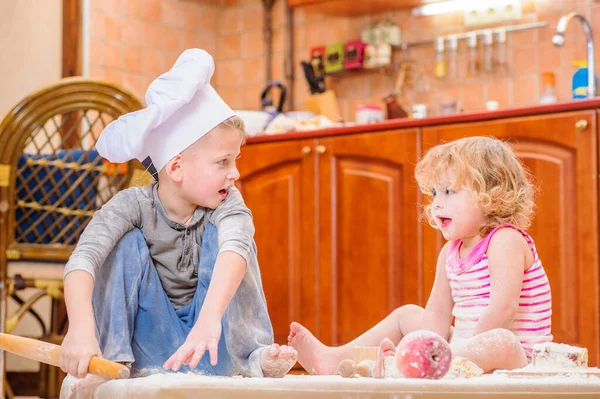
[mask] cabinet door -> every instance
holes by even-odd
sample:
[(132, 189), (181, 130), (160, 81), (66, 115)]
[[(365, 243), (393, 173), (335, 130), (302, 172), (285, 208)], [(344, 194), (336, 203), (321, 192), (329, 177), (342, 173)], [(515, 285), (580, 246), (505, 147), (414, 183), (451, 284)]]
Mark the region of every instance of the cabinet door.
[[(559, 342), (588, 347), (591, 363), (598, 364), (599, 348), (598, 247), (598, 208), (596, 115), (594, 111), (579, 112), (540, 116), (424, 129), (423, 134), (424, 151), (436, 143), (449, 141), (468, 136), (488, 135), (509, 141), (532, 175), (539, 189), (536, 202), (537, 207), (532, 227), (528, 231), (532, 236), (551, 283), (553, 302), (552, 330), (555, 342)], [(429, 228), (425, 235), (425, 248), (438, 248), (441, 241)], [(433, 255), (425, 253), (424, 258), (429, 259)]]
[(315, 143), (310, 140), (289, 142), (248, 145), (242, 148), (241, 157), (238, 163), (241, 177), (237, 185), (241, 191), (247, 206), (252, 210), (256, 230), (255, 239), (258, 250), (258, 257), (266, 299), (274, 330), (276, 343), (286, 344), (290, 321), (300, 321), (313, 330), (316, 326), (315, 293), (314, 231), (315, 221), (314, 201), (315, 173), (315, 158), (312, 152)]
[(402, 303), (423, 303), (419, 249), (422, 224), (416, 219), (419, 196), (413, 176), (418, 150), (418, 130), (404, 130), (390, 132), (361, 134), (320, 140), (317, 149), (319, 154), (318, 237), (317, 243), (319, 279), (319, 324), (318, 337), (328, 344), (336, 345), (348, 342), (384, 318)]

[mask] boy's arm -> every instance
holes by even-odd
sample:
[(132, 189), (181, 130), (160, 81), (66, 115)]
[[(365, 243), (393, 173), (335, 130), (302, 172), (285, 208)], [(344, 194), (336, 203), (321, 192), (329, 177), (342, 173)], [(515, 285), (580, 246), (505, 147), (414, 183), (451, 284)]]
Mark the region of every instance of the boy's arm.
[(91, 356), (101, 354), (95, 333), (95, 325), (92, 304), (92, 297), (95, 273), (104, 262), (110, 252), (121, 237), (134, 226), (139, 226), (141, 217), (138, 203), (133, 190), (124, 190), (116, 195), (94, 214), (92, 219), (84, 231), (64, 270), (64, 293), (69, 321), (69, 328), (62, 345), (60, 364), (62, 370), (81, 379), (87, 374), (87, 369)]
[(490, 276), (490, 294), (489, 305), (481, 315), (477, 324), (474, 335), (496, 328), (502, 328), (509, 329), (518, 310), (526, 256), (523, 250), (524, 239), (519, 232), (513, 229), (502, 229), (495, 233), (490, 242), (487, 253)]
[(83, 270), (95, 277), (95, 273), (102, 265), (119, 240), (129, 231), (136, 226), (141, 226), (141, 212), (137, 196), (134, 190), (140, 190), (137, 188), (120, 191), (95, 213), (83, 232), (65, 267), (63, 278), (75, 270)]
[(211, 364), (216, 366), (218, 355), (217, 350), (221, 332), (221, 320), (226, 309), (245, 275), (253, 242), (254, 227), (250, 210), (245, 205), (240, 193), (236, 188), (232, 187), (226, 200), (208, 215), (208, 222), (216, 226), (218, 234), (218, 241), (219, 251), (205, 300), (196, 323), (185, 342), (165, 363), (163, 367), (177, 371), (184, 364), (189, 364), (192, 368), (196, 367), (207, 349), (209, 351)]
[(437, 333), (448, 340), (452, 318), (452, 314), (453, 302), (450, 284), (447, 278), (446, 269), (446, 259), (449, 243), (446, 243), (439, 254), (436, 269), (436, 275), (432, 290), (425, 309), (422, 324), (422, 329), (429, 330)]
[(81, 270), (74, 270), (65, 277), (64, 284), (64, 294), (69, 320), (69, 329), (63, 341), (60, 356), (60, 365), (62, 370), (78, 378), (82, 378), (86, 375), (89, 362), (92, 356), (101, 354), (95, 331), (95, 323), (92, 305), (93, 277), (88, 272)]
[(221, 322), (226, 309), (237, 290), (245, 274), (247, 266), (245, 260), (235, 253), (231, 252), (225, 252), (217, 256), (208, 290), (198, 318), (194, 326), (188, 335), (185, 342), (167, 361), (163, 367), (167, 369), (171, 368), (175, 371), (179, 370), (182, 364), (189, 364), (190, 368), (195, 368), (202, 358), (204, 354), (208, 349), (211, 365), (216, 366), (218, 359), (218, 345), (221, 334)]

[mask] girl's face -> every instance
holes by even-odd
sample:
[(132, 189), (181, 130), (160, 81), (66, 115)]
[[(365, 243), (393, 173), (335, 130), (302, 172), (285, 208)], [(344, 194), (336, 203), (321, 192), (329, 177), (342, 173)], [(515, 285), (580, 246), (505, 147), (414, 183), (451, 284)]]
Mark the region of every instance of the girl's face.
[(479, 239), (479, 230), (484, 224), (485, 220), (485, 216), (477, 203), (475, 194), (466, 188), (462, 187), (458, 189), (453, 187), (456, 180), (451, 172), (444, 177), (434, 186), (431, 212), (435, 223), (447, 240), (455, 240), (460, 239), (467, 242), (470, 238)]
[(187, 201), (196, 205), (211, 209), (215, 209), (221, 202), (227, 198), (228, 191), (240, 176), (236, 166), (236, 160), (239, 156), (242, 139), (240, 132), (224, 126), (220, 126), (194, 144), (184, 153), (182, 167), (183, 178), (182, 183), (182, 190)]

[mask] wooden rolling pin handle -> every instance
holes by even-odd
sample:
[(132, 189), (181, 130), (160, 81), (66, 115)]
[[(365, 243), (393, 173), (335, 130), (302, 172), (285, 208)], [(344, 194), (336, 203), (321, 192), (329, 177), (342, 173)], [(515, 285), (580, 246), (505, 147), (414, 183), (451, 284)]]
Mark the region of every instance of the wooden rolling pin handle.
[[(34, 360), (55, 366), (60, 368), (60, 353), (61, 347), (57, 345), (33, 339), (8, 334), (0, 333), (0, 349)], [(95, 356), (91, 358), (88, 368), (88, 372), (95, 375), (110, 379), (117, 379), (128, 378), (130, 374), (130, 370), (127, 366)]]
[(95, 356), (91, 358), (88, 368), (89, 373), (107, 378), (114, 379), (125, 379), (129, 378), (130, 374), (130, 369), (124, 365)]

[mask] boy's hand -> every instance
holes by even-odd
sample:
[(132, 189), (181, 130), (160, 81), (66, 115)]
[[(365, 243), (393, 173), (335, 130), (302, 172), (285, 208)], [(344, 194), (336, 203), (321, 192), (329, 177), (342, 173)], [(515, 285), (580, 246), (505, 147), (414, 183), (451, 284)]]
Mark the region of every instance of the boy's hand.
[(65, 337), (61, 346), (60, 359), (60, 368), (65, 372), (77, 378), (82, 378), (87, 375), (89, 363), (92, 356), (102, 356), (97, 339), (93, 330), (84, 328), (78, 329), (70, 327)]
[(178, 371), (183, 364), (187, 364), (191, 368), (195, 368), (198, 364), (207, 350), (209, 351), (211, 365), (214, 366), (217, 364), (218, 356), (218, 345), (221, 334), (221, 319), (215, 319), (208, 321), (203, 321), (200, 317), (190, 332), (185, 342), (164, 364), (163, 368)]

